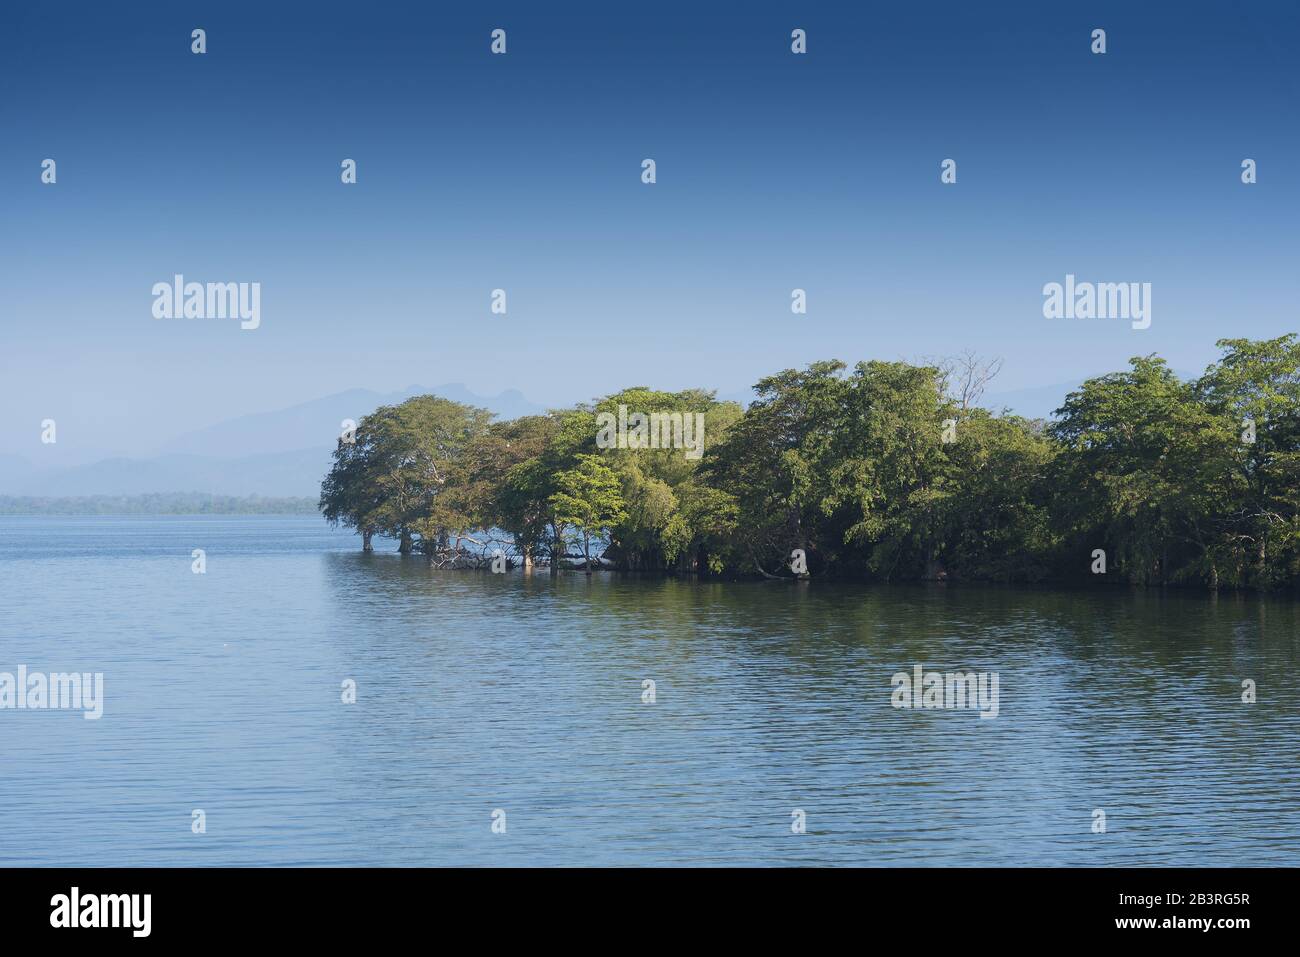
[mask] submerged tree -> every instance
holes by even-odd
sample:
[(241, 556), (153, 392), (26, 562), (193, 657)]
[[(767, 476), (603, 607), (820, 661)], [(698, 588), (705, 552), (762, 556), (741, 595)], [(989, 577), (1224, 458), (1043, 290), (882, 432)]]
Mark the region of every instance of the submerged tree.
[(738, 403), (716, 401), (713, 392), (695, 389), (669, 393), (638, 386), (620, 391), (597, 402), (591, 411), (617, 417), (620, 407), (647, 416), (660, 416), (660, 426), (651, 437), (655, 447), (619, 448), (617, 444), (601, 450), (602, 461), (618, 475), (626, 506), (624, 519), (609, 531), (613, 544), (610, 551), (625, 568), (650, 570), (696, 569), (702, 571), (717, 566), (716, 541), (709, 533), (721, 530), (696, 523), (703, 514), (695, 504), (707, 491), (699, 473), (704, 453), (723, 440), (730, 426), (743, 415)]
[(335, 462), (322, 488), (322, 508), (327, 518), (358, 529), (368, 546), (370, 535), (376, 532), (398, 539), (402, 554), (412, 552), (417, 535), (425, 538), (445, 536), (446, 530), (457, 525), (462, 516), (440, 496), (451, 472), (469, 443), (486, 429), (492, 413), (434, 396), (418, 396), (395, 406), (383, 406), (360, 421), (352, 444), (340, 440), (334, 456)]
[[(367, 548), (375, 532), (398, 538), (401, 550), (459, 555), (461, 541), (503, 543), (527, 561), (549, 559), (554, 574), (576, 538), (589, 572), (601, 546), (605, 563), (624, 569), (786, 577), (793, 550), (803, 550), (812, 577), (893, 580), (940, 578), (1017, 581), (1091, 576), (1091, 553), (1103, 549), (1110, 559), (1107, 579), (1146, 584), (1193, 583), (1271, 588), (1300, 582), (1300, 340), (1292, 334), (1267, 341), (1222, 340), (1223, 356), (1196, 382), (1183, 382), (1157, 356), (1134, 357), (1126, 371), (1089, 379), (1068, 396), (1050, 424), (982, 408), (982, 392), (999, 365), (970, 355), (930, 363), (822, 361), (762, 378), (746, 410), (697, 388), (668, 393), (638, 385), (573, 408), (492, 424), (489, 413), (429, 395), (377, 410), (361, 422), (354, 443), (339, 443), (319, 504), (326, 518), (358, 529)], [(639, 432), (631, 444), (611, 441), (611, 421), (625, 416)], [(659, 441), (642, 447), (644, 415)], [(705, 442), (694, 441), (703, 415)]]
[(453, 531), (462, 534), (499, 531), (509, 537), (526, 567), (531, 567), (537, 548), (545, 542), (546, 516), (528, 497), (520, 494), (509, 478), (512, 470), (543, 455), (554, 440), (560, 426), (559, 418), (539, 414), (493, 424), (468, 444), (443, 493), (460, 520)]
[(574, 528), (582, 540), (585, 570), (591, 571), (591, 538), (607, 536), (611, 528), (624, 520), (626, 516), (625, 505), (618, 476), (602, 462), (598, 455), (584, 454), (578, 456), (577, 466), (556, 475), (557, 490), (549, 499), (557, 521)]
[(350, 442), (341, 437), (335, 449), (333, 466), (322, 482), (319, 509), (331, 524), (353, 528), (362, 536), (364, 552), (372, 552), (372, 538), (380, 523), (379, 515), (385, 504), (378, 463), (384, 453), (373, 429), (360, 430), (354, 441)]

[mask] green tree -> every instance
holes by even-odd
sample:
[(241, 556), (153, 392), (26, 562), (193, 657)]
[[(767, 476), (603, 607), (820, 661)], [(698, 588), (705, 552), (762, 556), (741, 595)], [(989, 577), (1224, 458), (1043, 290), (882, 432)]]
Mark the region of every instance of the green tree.
[(826, 361), (811, 364), (806, 370), (787, 370), (759, 381), (754, 388), (758, 397), (718, 443), (711, 444), (701, 469), (703, 480), (727, 497), (714, 503), (725, 513), (735, 512), (735, 529), (726, 558), (736, 571), (773, 577), (770, 570), (785, 565), (793, 548), (809, 550), (811, 560), (834, 549), (835, 541), (822, 535), (818, 463), (826, 461), (826, 450), (842, 414), (848, 386), (843, 379), (844, 362)]
[(948, 491), (938, 512), (940, 539), (938, 550), (944, 571), (957, 578), (1003, 580), (1041, 580), (1049, 575), (1052, 552), (1057, 542), (1050, 526), (1046, 475), (1056, 450), (1044, 433), (1043, 424), (1008, 415), (996, 416), (981, 408), (970, 408), (956, 420), (955, 441), (942, 446), (946, 462), (944, 482)]
[(1223, 507), (1226, 522), (1217, 551), (1221, 562), (1232, 569), (1233, 584), (1251, 583), (1267, 588), (1295, 575), (1296, 553), (1300, 538), (1300, 344), (1295, 333), (1268, 340), (1224, 339), (1216, 343), (1225, 353), (1199, 380), (1195, 390), (1203, 402), (1223, 419), (1222, 428), (1233, 436), (1226, 449), (1232, 500)]
[(618, 476), (602, 462), (600, 456), (593, 454), (580, 454), (577, 467), (559, 473), (556, 477), (557, 490), (549, 499), (556, 521), (573, 527), (581, 537), (586, 571), (590, 572), (591, 566), (590, 543), (593, 536), (606, 537), (610, 529), (626, 518), (625, 504)]
[(322, 487), (321, 507), (326, 517), (360, 529), (366, 546), (375, 531), (398, 539), (401, 553), (412, 552), (417, 535), (423, 540), (445, 539), (446, 530), (463, 524), (464, 516), (440, 495), (452, 471), (470, 441), (486, 429), (492, 413), (435, 396), (417, 396), (395, 406), (385, 406), (364, 417), (357, 427), (354, 443), (338, 442), (334, 464)]
[(544, 537), (546, 512), (532, 507), (532, 501), (515, 494), (517, 490), (507, 478), (513, 468), (541, 457), (558, 432), (561, 423), (554, 416), (536, 415), (493, 424), (469, 441), (451, 472), (443, 493), (449, 508), (460, 518), (453, 531), (458, 534), (503, 532), (510, 537), (527, 567), (531, 567), (537, 545)]
[(942, 439), (945, 419), (955, 418), (956, 409), (942, 394), (940, 372), (935, 367), (873, 361), (858, 364), (848, 383), (843, 412), (816, 464), (816, 472), (827, 477), (819, 508), (844, 545), (860, 550), (869, 573), (886, 578), (930, 575), (942, 542), (940, 517), (944, 502), (958, 490), (948, 478)]
[(508, 528), (514, 533), (519, 546), (536, 554), (549, 554), (551, 574), (556, 574), (567, 548), (567, 522), (556, 513), (553, 502), (554, 495), (561, 490), (559, 475), (577, 466), (580, 454), (594, 454), (596, 429), (594, 416), (586, 409), (572, 409), (547, 413), (552, 421), (540, 450), (512, 467), (503, 475), (501, 486), (497, 493), (503, 527)]
[(1228, 423), (1199, 402), (1193, 387), (1180, 381), (1160, 358), (1150, 356), (1130, 359), (1131, 371), (1090, 379), (1068, 397), (1049, 433), (1062, 446), (1051, 471), (1053, 519), (1067, 544), (1066, 560), (1077, 574), (1088, 567), (1086, 555), (1101, 547), (1126, 580), (1137, 583), (1165, 582), (1214, 572), (1207, 564), (1215, 533), (1212, 519), (1227, 502), (1224, 463), (1234, 439)]
[[(703, 572), (716, 563), (709, 557), (709, 530), (694, 524), (691, 517), (703, 515), (693, 504), (706, 490), (698, 471), (702, 459), (672, 445), (658, 448), (602, 449), (602, 459), (619, 477), (626, 506), (626, 518), (610, 530), (611, 546), (606, 552), (626, 568), (660, 570), (694, 566)], [(728, 427), (743, 414), (735, 402), (717, 402), (713, 392), (699, 389), (667, 392), (636, 386), (601, 399), (592, 408), (593, 414), (607, 413), (616, 417), (621, 405), (631, 413), (671, 415), (690, 423), (692, 444), (705, 453), (725, 437)], [(701, 433), (694, 425), (702, 415), (704, 427)]]
[(953, 490), (946, 485), (941, 440), (942, 419), (953, 410), (941, 392), (939, 370), (896, 362), (860, 362), (847, 377), (842, 361), (825, 361), (763, 379), (755, 387), (759, 398), (731, 428), (705, 470), (711, 481), (736, 502), (739, 549), (747, 554), (749, 567), (770, 576), (767, 568), (785, 565), (793, 548), (804, 549), (812, 571), (891, 578), (924, 576), (940, 542), (940, 504)]
[(363, 552), (373, 551), (372, 538), (380, 524), (380, 515), (384, 502), (379, 480), (381, 459), (383, 452), (376, 430), (367, 427), (364, 419), (358, 430), (355, 442), (349, 443), (340, 438), (335, 449), (332, 468), (323, 481), (318, 507), (330, 524), (353, 528), (362, 536)]
[[(998, 367), (971, 354), (933, 364), (823, 361), (761, 379), (745, 410), (702, 389), (664, 392), (638, 386), (568, 409), (491, 425), (488, 412), (427, 395), (363, 418), (354, 443), (339, 443), (318, 504), (327, 519), (358, 529), (367, 550), (375, 532), (399, 538), (402, 550), (445, 551), (449, 536), (472, 537), (512, 542), (524, 557), (549, 553), (554, 573), (577, 535), (590, 572), (593, 542), (606, 542), (605, 557), (626, 568), (781, 576), (794, 548), (804, 549), (815, 575), (909, 579), (943, 576), (1016, 580), (1088, 574), (1093, 548), (1105, 549), (1115, 576), (1136, 583), (1195, 582), (1266, 588), (1300, 581), (1300, 340), (1291, 334), (1270, 340), (1223, 339), (1223, 356), (1195, 383), (1181, 382), (1157, 356), (1133, 358), (1127, 371), (1090, 379), (1069, 395), (1050, 425), (981, 409), (979, 399)], [(630, 412), (705, 416), (703, 459), (676, 448), (597, 448), (597, 423), (622, 405)]]

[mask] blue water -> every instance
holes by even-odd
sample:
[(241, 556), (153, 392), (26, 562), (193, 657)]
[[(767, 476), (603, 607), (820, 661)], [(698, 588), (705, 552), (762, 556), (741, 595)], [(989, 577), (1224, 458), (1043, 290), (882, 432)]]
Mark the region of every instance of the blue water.
[[(798, 864), (927, 865), (1300, 864), (1300, 605), (1283, 599), (1130, 591), (1081, 592), (985, 587), (696, 582), (431, 570), (422, 558), (359, 554), (357, 539), (312, 517), (0, 517), (0, 670), (104, 672), (106, 701), (98, 722), (66, 710), (0, 710), (0, 865)], [(976, 711), (893, 709), (890, 676), (914, 666), (999, 673), (999, 717), (982, 721)], [(193, 548), (207, 551), (206, 574), (191, 573)], [(1256, 681), (1258, 702), (1241, 702), (1241, 680)], [(356, 680), (358, 701), (341, 702), (343, 680)], [(207, 833), (191, 833), (193, 810), (203, 809)], [(807, 833), (791, 832), (794, 810), (806, 813)], [(655, 703), (642, 703), (645, 678), (656, 681)], [(1106, 833), (1093, 833), (1094, 809), (1105, 811)], [(505, 811), (506, 833), (492, 833), (495, 810)]]

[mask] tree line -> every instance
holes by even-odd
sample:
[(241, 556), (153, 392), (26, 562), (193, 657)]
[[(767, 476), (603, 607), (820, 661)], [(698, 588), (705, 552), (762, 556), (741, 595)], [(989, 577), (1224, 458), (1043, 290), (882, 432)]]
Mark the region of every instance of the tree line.
[[(1221, 357), (1195, 381), (1183, 381), (1156, 355), (1132, 358), (1127, 370), (1086, 380), (1047, 421), (991, 411), (977, 404), (997, 366), (972, 355), (924, 363), (823, 361), (762, 378), (747, 409), (697, 388), (670, 393), (638, 386), (577, 406), (499, 422), (486, 410), (427, 395), (376, 410), (339, 442), (318, 503), (326, 519), (358, 530), (368, 550), (375, 535), (395, 538), (402, 553), (421, 552), (439, 564), (482, 566), (494, 552), (514, 563), (735, 577), (791, 577), (791, 555), (802, 549), (809, 575), (854, 580), (1056, 581), (1099, 578), (1119, 582), (1273, 589), (1300, 585), (1300, 344), (1293, 334), (1266, 340), (1220, 339)], [(640, 413), (703, 413), (704, 455), (693, 460), (676, 448), (618, 448), (596, 438), (620, 405)]]

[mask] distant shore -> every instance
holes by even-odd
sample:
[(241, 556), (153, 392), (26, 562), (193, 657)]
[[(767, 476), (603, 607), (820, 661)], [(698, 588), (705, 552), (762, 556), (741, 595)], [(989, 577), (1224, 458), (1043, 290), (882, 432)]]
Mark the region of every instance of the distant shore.
[(126, 496), (103, 495), (66, 497), (0, 496), (0, 515), (311, 515), (318, 514), (316, 499), (303, 497), (224, 496), (201, 493), (158, 493)]

